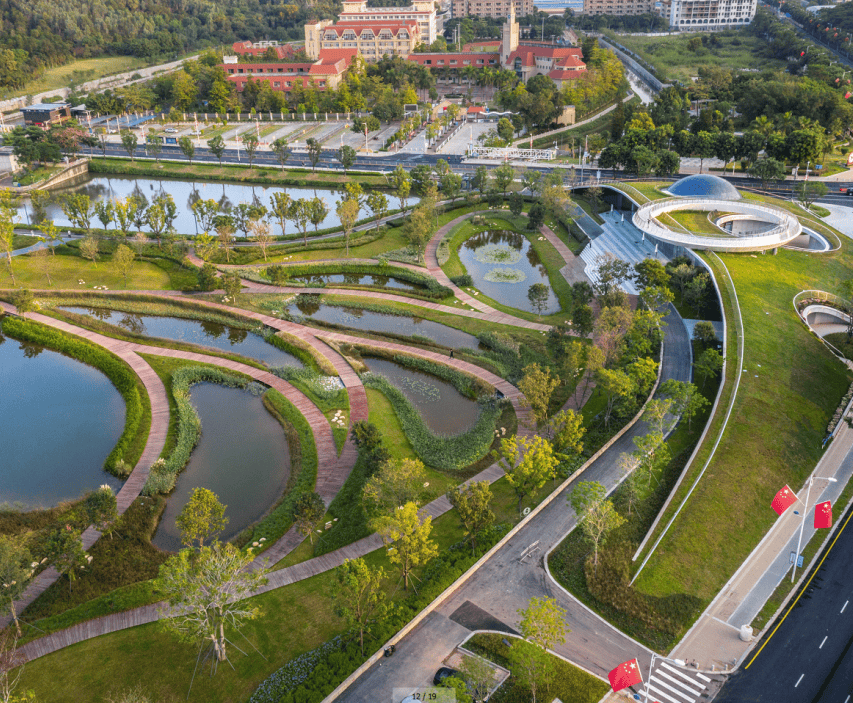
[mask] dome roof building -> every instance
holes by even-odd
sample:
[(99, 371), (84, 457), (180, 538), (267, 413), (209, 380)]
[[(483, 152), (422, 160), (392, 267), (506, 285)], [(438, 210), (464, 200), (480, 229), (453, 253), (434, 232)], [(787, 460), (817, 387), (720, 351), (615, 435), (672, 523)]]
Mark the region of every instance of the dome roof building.
[(674, 182), (665, 192), (678, 197), (710, 198), (726, 200), (738, 200), (742, 197), (734, 186), (718, 176), (707, 174), (695, 174)]

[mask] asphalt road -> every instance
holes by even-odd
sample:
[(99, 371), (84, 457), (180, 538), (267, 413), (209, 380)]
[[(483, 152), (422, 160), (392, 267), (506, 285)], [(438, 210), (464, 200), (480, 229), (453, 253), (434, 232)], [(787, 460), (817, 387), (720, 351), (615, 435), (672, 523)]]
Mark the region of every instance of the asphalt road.
[[(393, 688), (412, 688), (428, 684), (441, 663), (473, 629), (496, 629), (511, 632), (518, 628), (518, 610), (525, 607), (532, 596), (552, 596), (567, 610), (566, 622), (570, 632), (564, 645), (555, 646), (556, 652), (601, 677), (622, 662), (637, 657), (645, 672), (650, 664), (650, 652), (588, 610), (556, 585), (547, 575), (543, 566), (543, 556), (576, 525), (576, 517), (566, 501), (572, 486), (558, 496), (499, 550), (458, 590), (397, 645), (394, 657), (380, 660), (337, 699), (347, 703), (384, 703), (390, 701)], [(683, 324), (675, 309), (671, 307), (666, 319), (664, 358), (662, 379), (690, 380), (690, 342)], [(648, 432), (643, 421), (636, 424), (586, 470), (581, 480), (601, 482), (611, 492), (622, 478), (618, 462), (620, 454), (635, 449), (633, 438)], [(531, 558), (519, 560), (523, 551), (538, 540), (539, 551)]]
[(807, 579), (798, 601), (781, 624), (762, 644), (763, 648), (755, 658), (731, 677), (715, 699), (716, 703), (847, 703), (853, 699), (853, 585), (853, 524), (853, 512), (847, 511), (835, 543), (831, 542), (825, 559), (818, 567), (811, 582)]

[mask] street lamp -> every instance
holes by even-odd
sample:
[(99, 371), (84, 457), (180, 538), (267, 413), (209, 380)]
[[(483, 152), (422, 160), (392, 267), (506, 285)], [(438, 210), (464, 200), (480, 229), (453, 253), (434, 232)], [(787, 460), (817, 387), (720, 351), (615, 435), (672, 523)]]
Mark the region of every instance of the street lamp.
[(831, 482), (837, 482), (837, 479), (832, 477), (821, 477), (811, 476), (809, 479), (806, 500), (804, 505), (803, 516), (799, 533), (797, 549), (795, 554), (792, 572), (792, 584), (794, 581), (797, 564), (800, 554), (800, 550), (804, 527), (807, 513), (808, 513), (808, 504), (812, 482), (817, 479), (824, 480)]

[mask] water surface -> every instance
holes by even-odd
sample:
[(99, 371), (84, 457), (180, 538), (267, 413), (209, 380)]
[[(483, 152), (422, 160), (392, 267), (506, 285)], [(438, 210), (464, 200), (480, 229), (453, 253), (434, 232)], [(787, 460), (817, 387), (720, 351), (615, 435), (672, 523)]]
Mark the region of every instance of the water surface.
[[(82, 183), (59, 192), (78, 192), (86, 194), (95, 202), (107, 199), (122, 200), (131, 195), (142, 197), (149, 203), (161, 193), (171, 194), (177, 209), (177, 215), (172, 225), (179, 234), (195, 234), (199, 231), (190, 206), (197, 199), (215, 199), (225, 212), (241, 203), (259, 203), (269, 210), (271, 206), (271, 195), (276, 192), (286, 192), (294, 199), (319, 197), (324, 201), (329, 212), (318, 228), (323, 229), (340, 226), (340, 222), (336, 212), (336, 203), (341, 197), (338, 191), (325, 188), (303, 188), (279, 187), (164, 178), (160, 179), (111, 176), (92, 176)], [(58, 226), (68, 226), (70, 222), (57, 202), (47, 207), (47, 216), (55, 221)], [(19, 208), (19, 221), (30, 222), (33, 215), (28, 199)], [(400, 208), (400, 200), (391, 194), (386, 194), (389, 211)], [(365, 204), (359, 214), (359, 219), (369, 218), (372, 214)], [(287, 221), (287, 234), (293, 235), (298, 233), (293, 221)], [(277, 220), (271, 227), (271, 233), (276, 236), (282, 234)], [(103, 224), (93, 215), (92, 226), (101, 228)], [(411, 196), (407, 202), (407, 206), (414, 204), (420, 199)], [(148, 225), (142, 224), (138, 229), (149, 231)], [(245, 233), (238, 231), (234, 235), (241, 238)], [(313, 223), (309, 228), (309, 234), (314, 231)]]
[(175, 521), (194, 488), (203, 487), (213, 491), (226, 507), (225, 514), (229, 521), (220, 536), (223, 541), (235, 536), (246, 527), (260, 519), (285, 491), (290, 473), (289, 447), (281, 425), (266, 411), (261, 398), (241, 389), (226, 387), (211, 383), (199, 383), (190, 388), (191, 398), (201, 420), (202, 434), (186, 468), (178, 477), (175, 489), (168, 497), (166, 507), (152, 541), (156, 547), (174, 552), (181, 548), (180, 537)]
[(383, 333), (392, 333), (409, 336), (416, 335), (427, 338), (437, 343), (453, 348), (465, 348), (476, 349), (480, 343), (475, 336), (436, 322), (417, 317), (401, 316), (374, 312), (361, 309), (318, 304), (316, 305), (306, 304), (289, 306), (284, 309), (293, 316), (301, 315), (312, 319), (341, 325), (352, 329)]
[(0, 503), (22, 503), (29, 507), (50, 507), (64, 500), (77, 498), (103, 484), (108, 484), (117, 492), (122, 482), (102, 470), (103, 463), (122, 434), (125, 418), (125, 401), (106, 376), (96, 369), (58, 353), (7, 337), (0, 334), (0, 466)]
[[(497, 302), (528, 312), (539, 312), (528, 299), (528, 291), (533, 284), (542, 283), (548, 287), (548, 295), (541, 314), (552, 314), (560, 311), (559, 302), (551, 289), (547, 271), (531, 243), (524, 235), (506, 230), (491, 230), (472, 236), (461, 245), (458, 252), (459, 258), (472, 278), (477, 289)], [(487, 276), (496, 277), (503, 275), (516, 275), (520, 280), (516, 282), (487, 280)], [(497, 254), (485, 261), (481, 260), (489, 249)]]
[(114, 311), (103, 308), (63, 307), (59, 309), (95, 317), (138, 334), (211, 347), (224, 351), (239, 354), (275, 366), (303, 366), (299, 359), (267, 342), (260, 336), (250, 331), (213, 322), (180, 318), (154, 316)]
[(476, 402), (464, 396), (451, 384), (430, 374), (414, 370), (389, 360), (374, 358), (364, 358), (364, 362), (371, 372), (383, 375), (409, 399), (418, 411), (431, 431), (443, 435), (454, 435), (462, 433), (474, 425), (479, 415), (479, 407)]

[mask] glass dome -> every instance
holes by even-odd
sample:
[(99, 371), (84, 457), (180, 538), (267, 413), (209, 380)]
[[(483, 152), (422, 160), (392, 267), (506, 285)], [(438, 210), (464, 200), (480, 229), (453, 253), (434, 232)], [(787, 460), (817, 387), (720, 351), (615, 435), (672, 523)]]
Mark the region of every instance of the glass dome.
[(728, 200), (739, 200), (741, 196), (733, 185), (718, 176), (707, 174), (695, 174), (674, 182), (666, 191), (671, 195), (679, 197), (701, 197)]

